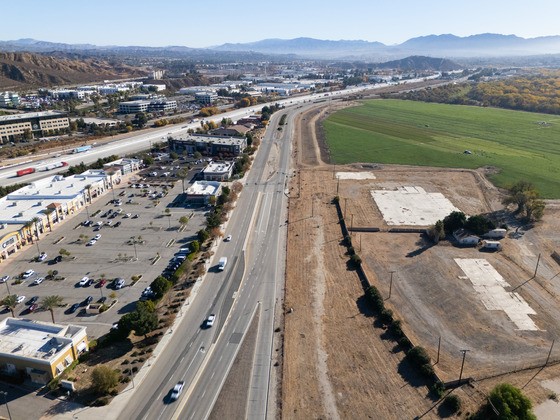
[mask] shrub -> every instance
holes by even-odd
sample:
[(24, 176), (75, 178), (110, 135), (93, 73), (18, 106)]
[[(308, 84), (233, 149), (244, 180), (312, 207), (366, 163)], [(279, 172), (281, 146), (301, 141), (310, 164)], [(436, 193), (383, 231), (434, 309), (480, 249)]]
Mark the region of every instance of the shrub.
[(427, 353), (425, 349), (419, 346), (417, 346), (413, 348), (408, 352), (407, 357), (411, 363), (412, 363), (419, 366), (430, 363), (430, 358)]
[(352, 263), (356, 265), (361, 265), (362, 261), (361, 257), (358, 256), (360, 255), (354, 254), (353, 254), (351, 258)]
[(440, 398), (444, 395), (445, 389), (444, 383), (438, 380), (437, 379), (430, 387), (430, 391), (434, 393), (438, 398)]
[(94, 368), (92, 375), (92, 388), (97, 392), (103, 394), (107, 393), (118, 384), (119, 375), (116, 371), (105, 365), (101, 365)]
[(446, 396), (442, 404), (445, 408), (449, 410), (452, 414), (457, 413), (461, 408), (462, 404), (460, 399), (457, 395), (453, 394), (449, 394), (451, 395)]

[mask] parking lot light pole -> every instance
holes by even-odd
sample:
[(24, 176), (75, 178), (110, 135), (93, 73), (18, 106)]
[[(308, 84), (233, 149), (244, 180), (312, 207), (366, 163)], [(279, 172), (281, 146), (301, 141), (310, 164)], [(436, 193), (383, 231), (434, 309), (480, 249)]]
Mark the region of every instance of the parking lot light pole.
[(8, 280), (6, 280), (5, 284), (7, 288), (8, 295), (11, 295), (8, 283)]
[(133, 237), (131, 238), (133, 243), (135, 254), (135, 260), (137, 261), (138, 259), (137, 254), (136, 241), (136, 237)]
[(461, 384), (462, 377), (463, 371), (466, 355), (467, 352), (471, 350), (461, 350), (461, 352), (463, 355), (462, 361), (459, 378), (458, 382), (458, 386), (462, 385)]
[(12, 417), (9, 408), (7, 400), (7, 392), (3, 391), (0, 391), (0, 394), (2, 394), (4, 398), (4, 403), (5, 403), (8, 414), (10, 420), (12, 420)]

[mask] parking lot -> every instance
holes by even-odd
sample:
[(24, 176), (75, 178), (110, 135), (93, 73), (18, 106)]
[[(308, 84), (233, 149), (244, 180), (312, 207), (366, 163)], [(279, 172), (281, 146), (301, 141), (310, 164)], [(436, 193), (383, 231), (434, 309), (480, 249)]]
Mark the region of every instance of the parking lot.
[[(103, 335), (125, 313), (133, 309), (143, 290), (162, 272), (173, 255), (193, 238), (197, 231), (203, 227), (205, 209), (196, 209), (181, 207), (168, 207), (181, 191), (181, 181), (175, 182), (164, 196), (163, 186), (146, 184), (152, 179), (145, 179), (141, 187), (133, 188), (131, 185), (141, 183), (133, 177), (130, 185), (122, 185), (99, 198), (91, 205), (56, 226), (52, 232), (48, 232), (36, 243), (15, 255), (0, 267), (0, 276), (9, 275), (10, 279), (1, 288), (6, 288), (0, 295), (15, 294), (26, 298), (13, 310), (16, 316), (51, 322), (50, 311), (29, 311), (29, 300), (36, 295), (40, 298), (56, 294), (63, 298), (64, 306), (54, 310), (55, 323), (74, 323), (87, 326), (89, 338)], [(85, 300), (90, 296), (93, 304), (105, 297), (107, 305), (115, 298), (119, 302), (109, 310), (100, 314), (87, 313)], [(30, 268), (34, 274), (19, 284), (14, 279)], [(40, 284), (33, 284), (38, 277), (46, 277), (54, 270), (58, 271), (57, 280), (47, 278)], [(115, 278), (123, 278), (126, 284), (120, 290), (110, 286)], [(180, 229), (179, 220), (180, 216), (192, 216), (185, 229)], [(57, 263), (53, 262), (62, 248), (70, 253)], [(82, 286), (78, 284), (85, 276), (94, 281)], [(48, 255), (43, 262), (37, 261), (39, 251)], [(0, 313), (1, 317), (11, 316), (10, 311), (5, 309)], [(143, 276), (133, 285), (131, 279), (135, 276)], [(72, 304), (78, 304), (76, 311), (71, 311)], [(119, 205), (113, 202), (113, 197), (123, 203)], [(90, 242), (96, 235), (100, 235), (98, 241)], [(88, 226), (83, 225), (86, 220), (93, 222)], [(101, 284), (100, 279), (106, 279), (106, 284)], [(160, 260), (152, 264), (159, 254)], [(101, 224), (101, 229), (94, 227)]]

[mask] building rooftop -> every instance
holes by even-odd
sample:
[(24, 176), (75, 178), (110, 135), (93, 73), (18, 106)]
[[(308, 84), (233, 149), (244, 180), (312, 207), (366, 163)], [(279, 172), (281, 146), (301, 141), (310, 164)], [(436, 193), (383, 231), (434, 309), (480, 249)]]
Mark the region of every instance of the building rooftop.
[(245, 137), (219, 136), (189, 134), (174, 136), (172, 140), (190, 142), (206, 143), (210, 143), (228, 145), (244, 145), (246, 141)]
[(212, 162), (207, 165), (202, 171), (202, 172), (207, 173), (224, 173), (229, 171), (233, 165), (235, 163), (231, 162)]
[(0, 223), (11, 224), (24, 224), (42, 213), (48, 204), (55, 202), (63, 203), (82, 195), (86, 186), (103, 181), (107, 177), (103, 171), (99, 171), (99, 173), (85, 173), (64, 178), (63, 176), (59, 175), (52, 176), (38, 180), (9, 194), (5, 197), (0, 198)]
[(195, 181), (186, 191), (186, 195), (212, 195), (216, 194), (220, 186), (220, 182), (210, 181)]
[(38, 118), (51, 116), (54, 117), (65, 117), (67, 114), (54, 111), (43, 111), (39, 112), (27, 113), (20, 114), (0, 116), (0, 122), (13, 121), (21, 120), (31, 118)]
[(10, 354), (10, 356), (17, 356), (36, 359), (44, 361), (50, 361), (56, 358), (59, 352), (65, 349), (72, 344), (72, 338), (79, 332), (85, 331), (85, 327), (71, 325), (65, 326), (56, 324), (46, 323), (24, 319), (6, 318), (0, 322), (0, 354)]

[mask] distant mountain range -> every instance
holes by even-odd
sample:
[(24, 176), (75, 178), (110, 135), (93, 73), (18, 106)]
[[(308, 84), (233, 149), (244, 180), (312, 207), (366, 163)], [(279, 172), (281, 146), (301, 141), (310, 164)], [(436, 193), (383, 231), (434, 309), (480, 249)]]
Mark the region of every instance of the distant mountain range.
[(255, 42), (242, 44), (225, 44), (211, 48), (220, 51), (251, 51), (269, 54), (277, 53), (292, 54), (314, 58), (365, 59), (377, 57), (405, 57), (411, 55), (418, 55), (456, 57), (495, 57), (537, 55), (544, 54), (560, 54), (560, 36), (551, 36), (525, 39), (514, 35), (484, 34), (463, 37), (447, 34), (424, 36), (410, 39), (401, 44), (388, 46), (379, 42), (358, 41), (331, 41), (308, 38), (299, 38), (287, 40), (277, 39), (267, 39)]
[(532, 38), (522, 38), (514, 35), (484, 34), (461, 37), (449, 34), (416, 37), (397, 45), (386, 45), (382, 43), (359, 40), (321, 40), (312, 38), (278, 39), (267, 39), (251, 43), (233, 44), (229, 43), (207, 48), (191, 48), (184, 46), (152, 47), (136, 46), (98, 46), (90, 44), (76, 44), (54, 43), (29, 39), (6, 41), (0, 41), (0, 52), (30, 52), (49, 53), (55, 51), (93, 55), (111, 54), (120, 55), (178, 57), (191, 57), (207, 59), (226, 57), (243, 59), (273, 57), (284, 55), (283, 57), (324, 59), (367, 60), (377, 62), (417, 55), (458, 58), (524, 56), (551, 54), (560, 54), (560, 36), (552, 36)]

